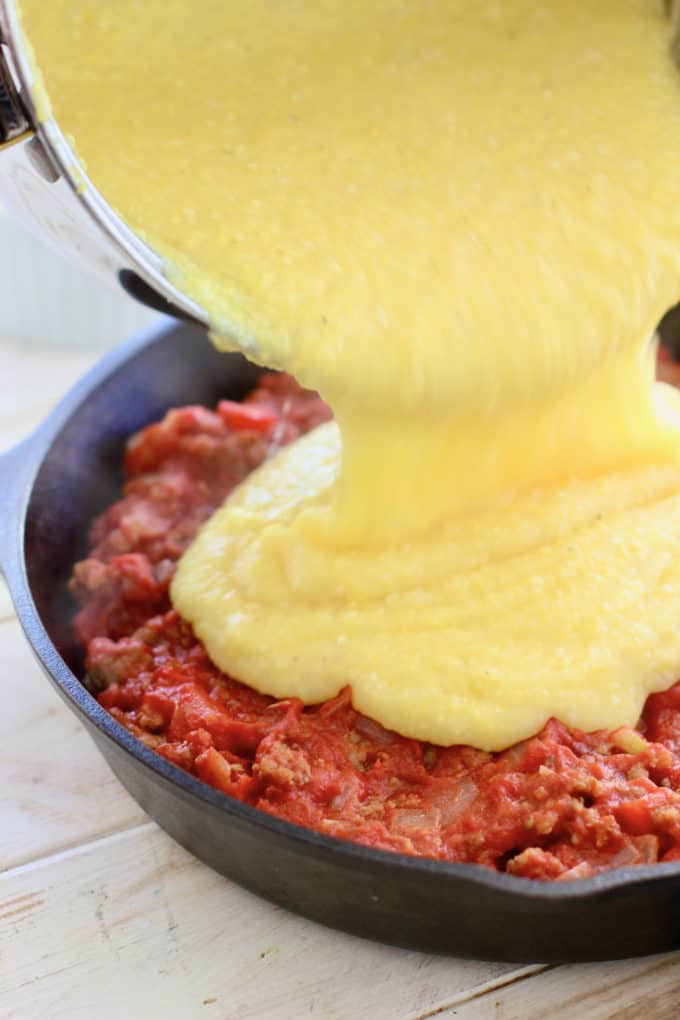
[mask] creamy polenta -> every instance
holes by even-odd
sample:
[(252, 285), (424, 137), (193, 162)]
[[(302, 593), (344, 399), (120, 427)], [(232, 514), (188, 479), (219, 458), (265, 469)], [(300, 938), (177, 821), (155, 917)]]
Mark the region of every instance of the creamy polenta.
[(670, 58), (670, 28), (661, 0), (479, 0), (289, 0), (147, 0), (103, 4), (87, 0), (22, 0), (23, 19), (51, 105), (99, 189), (136, 231), (165, 257), (168, 275), (209, 310), (217, 342), (245, 347), (266, 365), (286, 368), (326, 397), (337, 417), (259, 469), (208, 523), (180, 562), (172, 598), (221, 668), (263, 692), (318, 702), (351, 683), (355, 707), (404, 734), (438, 743), (500, 749), (536, 731), (551, 714), (587, 730), (636, 723), (646, 693), (667, 687), (680, 670), (680, 412), (678, 397), (653, 381), (653, 326), (680, 291), (680, 75)]

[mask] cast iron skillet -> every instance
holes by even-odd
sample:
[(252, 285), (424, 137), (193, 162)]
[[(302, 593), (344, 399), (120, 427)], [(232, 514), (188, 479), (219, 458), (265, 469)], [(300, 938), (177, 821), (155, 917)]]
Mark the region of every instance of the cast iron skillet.
[(133, 738), (100, 707), (79, 681), (80, 656), (71, 636), (65, 584), (74, 561), (84, 552), (83, 539), (93, 515), (116, 498), (120, 479), (121, 450), (126, 436), (174, 406), (192, 402), (213, 403), (220, 396), (240, 397), (254, 383), (259, 371), (238, 355), (219, 355), (196, 327), (172, 325), (144, 335), (110, 354), (76, 386), (33, 436), (0, 459), (0, 558), (23, 628), (42, 667), (68, 706), (78, 715), (118, 778), (148, 813), (182, 845), (218, 871), (264, 897), (325, 924), (379, 940), (413, 948), (510, 961), (577, 961), (630, 956), (667, 950), (680, 944), (680, 863), (616, 871), (592, 879), (562, 884), (543, 884), (464, 865), (451, 865), (375, 851), (314, 833), (276, 819), (230, 799), (171, 765)]

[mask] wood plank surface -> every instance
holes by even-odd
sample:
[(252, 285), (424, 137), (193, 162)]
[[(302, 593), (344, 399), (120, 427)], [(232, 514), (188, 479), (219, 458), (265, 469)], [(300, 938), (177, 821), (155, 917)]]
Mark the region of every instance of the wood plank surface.
[(659, 956), (602, 964), (572, 965), (548, 969), (526, 981), (517, 982), (508, 987), (476, 997), (472, 1000), (439, 1013), (443, 1020), (454, 1017), (458, 1020), (586, 1020), (676, 1020), (680, 1015), (680, 953), (672, 953)]
[(448, 959), (385, 947), (325, 929), (254, 897), (193, 859), (150, 823), (0, 877), (0, 994), (3, 1020), (74, 1020), (80, 1016), (102, 1020), (147, 1020), (203, 1017), (207, 1020), (294, 1020), (309, 1016), (323, 1020), (422, 1020), (452, 1002), (531, 972), (531, 968)]

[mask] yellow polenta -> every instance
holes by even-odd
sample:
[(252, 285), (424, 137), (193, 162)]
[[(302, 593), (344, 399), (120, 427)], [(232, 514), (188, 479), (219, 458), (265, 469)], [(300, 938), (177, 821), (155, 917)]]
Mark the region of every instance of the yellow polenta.
[(325, 395), (337, 418), (258, 470), (205, 526), (179, 565), (171, 596), (221, 668), (263, 692), (318, 702), (351, 682), (355, 706), (401, 733), (444, 744), (461, 742), (495, 750), (533, 733), (551, 714), (586, 729), (635, 723), (646, 693), (666, 687), (680, 671), (680, 409), (672, 393), (653, 383), (652, 331), (662, 312), (680, 296), (680, 75), (671, 61), (665, 5), (658, 0), (221, 0), (118, 0), (22, 0), (23, 17), (55, 114), (76, 144), (94, 182), (129, 223), (165, 257), (169, 276), (209, 310), (219, 342), (247, 345), (264, 364), (286, 368)]

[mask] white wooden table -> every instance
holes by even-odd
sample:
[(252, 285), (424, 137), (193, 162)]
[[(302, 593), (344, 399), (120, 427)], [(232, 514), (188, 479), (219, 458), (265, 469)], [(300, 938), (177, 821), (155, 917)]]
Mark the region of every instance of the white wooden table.
[[(153, 823), (119, 785), (76, 720), (61, 703), (33, 661), (6, 594), (0, 587), (0, 1020), (302, 1020), (422, 1020), (432, 1017), (574, 1020), (607, 1018), (661, 1020), (680, 1017), (680, 954), (608, 964), (552, 967), (507, 965), (442, 958), (385, 947), (325, 929), (257, 899), (194, 860)], [(0, 449), (24, 436), (94, 358), (92, 354), (45, 353), (0, 342)]]

